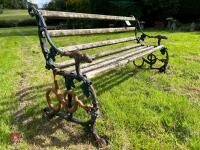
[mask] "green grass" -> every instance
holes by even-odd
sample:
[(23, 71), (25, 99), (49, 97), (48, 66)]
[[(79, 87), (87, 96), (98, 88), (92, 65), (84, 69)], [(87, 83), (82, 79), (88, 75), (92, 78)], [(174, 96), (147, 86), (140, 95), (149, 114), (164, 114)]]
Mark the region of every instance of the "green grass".
[[(130, 64), (99, 76), (92, 80), (100, 102), (101, 113), (97, 123), (97, 129), (101, 135), (109, 137), (109, 145), (111, 149), (200, 149), (200, 64), (200, 32), (185, 33), (181, 32), (173, 33), (161, 31), (162, 34), (167, 35), (169, 39), (163, 43), (168, 47), (170, 55), (170, 63), (165, 75), (148, 69), (136, 69)], [(21, 149), (68, 149), (95, 149), (90, 139), (86, 137), (81, 127), (56, 118), (50, 121), (43, 120), (41, 114), (41, 109), (46, 106), (45, 91), (50, 85), (52, 81), (52, 73), (44, 68), (44, 61), (36, 34), (37, 32), (36, 28), (13, 28), (11, 29), (0, 29), (0, 94), (0, 148), (4, 149), (13, 148), (8, 139), (9, 132), (20, 131), (22, 138), (21, 142), (17, 147)], [(124, 37), (133, 33), (126, 33), (124, 34), (95, 35), (85, 38), (79, 36), (75, 36), (64, 38), (53, 39), (57, 45), (62, 46), (101, 40)], [(159, 32), (149, 30), (148, 34), (156, 34), (161, 33)], [(103, 50), (103, 48), (94, 50), (94, 52)], [(115, 48), (120, 45), (110, 47)]]
[(30, 17), (27, 11), (28, 10), (14, 9), (4, 9), (3, 12), (3, 14), (0, 14), (0, 21), (5, 20), (3, 21), (8, 21), (13, 20), (11, 21), (16, 20), (23, 20), (30, 19)]
[(3, 28), (8, 27), (25, 26), (30, 26), (35, 25), (35, 23), (34, 19), (30, 17), (27, 10), (13, 9), (4, 9), (3, 12), (3, 14), (0, 14), (0, 28), (5, 27)]

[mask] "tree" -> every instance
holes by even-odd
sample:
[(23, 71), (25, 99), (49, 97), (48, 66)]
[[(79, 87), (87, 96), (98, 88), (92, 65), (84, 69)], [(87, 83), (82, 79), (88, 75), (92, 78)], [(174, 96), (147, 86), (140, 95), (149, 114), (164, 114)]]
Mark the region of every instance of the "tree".
[(187, 21), (194, 21), (196, 19), (200, 19), (200, 1), (198, 0), (180, 0), (180, 7), (181, 5), (178, 15), (176, 16), (182, 20)]
[(140, 8), (143, 8), (142, 12), (149, 17), (153, 19), (165, 19), (167, 17), (172, 16), (177, 14), (179, 9), (179, 0), (141, 0), (139, 5), (142, 6), (142, 5), (145, 6)]
[(0, 3), (0, 14), (4, 13), (3, 12), (3, 4)]
[(79, 12), (83, 12), (87, 13), (91, 12), (91, 5), (90, 0), (66, 0), (66, 4), (68, 12), (69, 11)]
[(17, 9), (25, 9), (26, 8), (27, 0), (0, 0), (0, 3), (4, 5), (3, 6), (4, 8)]
[(136, 5), (137, 3), (133, 1), (127, 1), (123, 0), (117, 1), (111, 0), (113, 1), (109, 1), (110, 5), (110, 12), (111, 10), (112, 14), (117, 15), (121, 15), (130, 16), (134, 14), (134, 16), (141, 16), (141, 12), (139, 8), (138, 10), (138, 6)]
[(52, 0), (52, 1), (45, 5), (44, 8), (51, 10), (66, 10), (66, 2), (63, 0)]
[(183, 19), (192, 18), (198, 18), (200, 15), (200, 10), (199, 12), (200, 5), (200, 1), (198, 0), (143, 0), (53, 0), (47, 5), (46, 5), (48, 9), (61, 10), (77, 12), (93, 13), (102, 14), (119, 15), (123, 15), (128, 16), (133, 15), (137, 18), (141, 20), (142, 19), (146, 20), (148, 22), (153, 22), (157, 20), (166, 20), (164, 19), (171, 16), (173, 17), (177, 17)]

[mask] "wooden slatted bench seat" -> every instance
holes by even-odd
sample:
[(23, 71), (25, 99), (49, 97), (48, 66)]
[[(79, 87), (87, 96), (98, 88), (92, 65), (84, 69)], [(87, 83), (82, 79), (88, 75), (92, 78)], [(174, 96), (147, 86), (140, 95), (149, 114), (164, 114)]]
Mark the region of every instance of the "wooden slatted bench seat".
[[(161, 72), (165, 72), (168, 62), (168, 51), (166, 47), (160, 44), (162, 39), (168, 39), (164, 36), (159, 35), (155, 36), (150, 36), (141, 31), (142, 35), (138, 37), (136, 28), (140, 28), (140, 24), (134, 17), (114, 16), (91, 14), (64, 12), (42, 10), (38, 10), (35, 6), (29, 3), (28, 11), (31, 16), (36, 18), (38, 26), (38, 33), (42, 51), (46, 62), (46, 68), (53, 71), (54, 87), (47, 90), (46, 95), (48, 107), (44, 109), (45, 115), (50, 119), (57, 115), (62, 118), (82, 125), (90, 131), (96, 140), (98, 145), (101, 146), (106, 145), (106, 141), (99, 136), (96, 131), (94, 125), (99, 114), (99, 107), (96, 94), (90, 79), (98, 75), (111, 70), (117, 68), (130, 62), (133, 62), (136, 66), (140, 67), (145, 63), (149, 64), (151, 69), (157, 69)], [(127, 26), (123, 27), (115, 28), (85, 29), (77, 29), (55, 30), (47, 30), (47, 26), (45, 22), (45, 18), (52, 19), (52, 18), (61, 19), (78, 19), (97, 20), (124, 21)], [(107, 40), (94, 42), (88, 41), (88, 43), (58, 48), (52, 43), (51, 37), (56, 37), (77, 35), (81, 35), (85, 36), (91, 34), (108, 33), (131, 32), (129, 31), (135, 32), (135, 36)], [(107, 50), (91, 55), (87, 55), (85, 50), (89, 50), (101, 47), (107, 47), (111, 45), (123, 44), (122, 43), (126, 45), (113, 50)], [(76, 88), (75, 81), (79, 81), (81, 84), (81, 88), (85, 97), (91, 100), (91, 105), (87, 105), (75, 94), (74, 89)], [(86, 121), (81, 121), (80, 119), (76, 118), (74, 114), (79, 107), (83, 108), (90, 116), (90, 119)], [(63, 94), (57, 82), (56, 76), (62, 76), (65, 80), (66, 89)], [(158, 45), (147, 45), (143, 42), (146, 38), (154, 38), (158, 39)], [(72, 59), (59, 63), (56, 60), (58, 55), (65, 56)], [(53, 105), (51, 98), (51, 93), (55, 94), (58, 101), (57, 105)], [(159, 50), (164, 57), (165, 58), (160, 59), (153, 53)], [(164, 64), (160, 67), (153, 67), (158, 60)], [(143, 64), (137, 65), (134, 61), (141, 58)], [(136, 22), (137, 26), (133, 27), (131, 22)], [(68, 112), (65, 114), (60, 111), (64, 109)], [(129, 43), (129, 45), (125, 44)], [(47, 45), (49, 45), (49, 49)]]
[[(92, 63), (88, 64), (81, 64), (80, 67), (81, 72), (89, 78), (93, 78), (94, 77), (100, 73), (106, 72), (111, 70), (122, 65), (124, 65), (130, 62), (133, 62), (135, 59), (144, 57), (145, 56), (163, 48), (163, 46), (159, 46), (155, 48), (156, 47), (150, 46), (143, 46), (140, 44), (138, 44), (138, 45), (126, 47), (124, 51), (124, 48), (123, 47), (123, 51), (114, 51), (113, 53), (109, 53), (109, 56), (104, 56), (108, 53), (102, 53), (95, 55), (91, 57), (94, 61)], [(63, 63), (56, 65), (56, 68), (60, 68), (61, 69), (67, 67), (67, 69), (64, 69), (68, 72), (75, 72), (74, 68), (75, 62), (70, 62), (68, 63)], [(101, 57), (104, 57), (100, 59), (97, 59)]]

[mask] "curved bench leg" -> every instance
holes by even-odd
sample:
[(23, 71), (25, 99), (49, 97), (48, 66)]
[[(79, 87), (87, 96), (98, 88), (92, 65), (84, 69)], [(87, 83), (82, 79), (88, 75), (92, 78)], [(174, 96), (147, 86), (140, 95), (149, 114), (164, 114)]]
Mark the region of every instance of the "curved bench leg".
[[(99, 136), (95, 128), (95, 124), (97, 119), (99, 115), (99, 107), (97, 98), (96, 93), (92, 85), (92, 83), (86, 76), (73, 74), (63, 74), (61, 75), (65, 78), (65, 82), (67, 90), (65, 91), (63, 95), (62, 95), (56, 80), (55, 79), (56, 74), (54, 71), (54, 83), (55, 87), (51, 89), (48, 89), (47, 92), (46, 96), (49, 107), (45, 108), (44, 111), (45, 116), (49, 119), (51, 119), (55, 116), (57, 116), (68, 121), (82, 125), (89, 134), (93, 137), (96, 142), (96, 145), (101, 148), (107, 146), (107, 144), (106, 140), (105, 140)], [(93, 105), (85, 105), (76, 95), (71, 89), (76, 87), (75, 86), (74, 81), (75, 79), (80, 82), (82, 83), (81, 90), (82, 88), (83, 93), (87, 98), (91, 97), (91, 104)], [(84, 109), (89, 116), (90, 114), (90, 119), (87, 121), (82, 121), (74, 116), (74, 114), (78, 108), (78, 107)], [(50, 94), (49, 96), (51, 90), (56, 95), (58, 102), (58, 104), (54, 106), (51, 101)], [(64, 109), (64, 107), (67, 112), (67, 115), (59, 111), (63, 109)]]
[[(43, 110), (45, 117), (47, 117), (49, 120), (56, 116), (59, 111), (66, 105), (60, 89), (58, 83), (56, 79), (56, 71), (53, 71), (53, 77), (54, 83), (54, 87), (53, 87), (49, 89), (47, 89), (46, 93), (46, 97), (48, 105), (49, 106), (43, 109)], [(56, 106), (52, 104), (52, 101), (50, 95), (52, 91), (53, 95), (54, 93), (58, 101), (58, 104)]]
[[(160, 59), (156, 57), (156, 55), (152, 53), (147, 56), (147, 58), (142, 58), (142, 63), (139, 65), (135, 63), (135, 60), (133, 63), (136, 67), (140, 68), (144, 66), (145, 63), (149, 65), (150, 65), (150, 69), (155, 69), (162, 73), (163, 71), (165, 74), (166, 70), (169, 60), (168, 49), (166, 48), (162, 48), (160, 51), (163, 56), (165, 56), (165, 58), (164, 59)], [(156, 64), (157, 61), (159, 61), (163, 63), (164, 64), (160, 67), (153, 67), (155, 63)]]
[(88, 96), (92, 96), (92, 102), (93, 108), (90, 112), (91, 119), (86, 123), (85, 127), (86, 131), (90, 133), (94, 139), (96, 143), (97, 146), (101, 148), (106, 147), (108, 144), (108, 142), (104, 139), (99, 136), (96, 130), (95, 125), (97, 119), (99, 115), (99, 107), (98, 100), (96, 94), (96, 93), (93, 86), (92, 87), (92, 82), (90, 80), (89, 81), (85, 75), (83, 79), (83, 84), (82, 89), (85, 95)]

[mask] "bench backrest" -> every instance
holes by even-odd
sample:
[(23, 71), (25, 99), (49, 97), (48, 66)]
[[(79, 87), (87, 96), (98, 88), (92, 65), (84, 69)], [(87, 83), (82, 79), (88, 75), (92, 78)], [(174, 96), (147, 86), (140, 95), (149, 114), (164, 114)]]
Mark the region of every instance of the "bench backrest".
[(135, 17), (114, 16), (106, 15), (92, 14), (80, 13), (68, 12), (54, 11), (40, 10), (42, 16), (48, 19), (75, 19), (94, 20), (100, 20), (119, 21), (123, 21), (128, 25), (124, 27), (112, 28), (107, 28), (89, 29), (79, 29), (61, 30), (49, 30), (50, 37), (51, 36), (59, 36), (76, 35), (82, 35), (91, 34), (106, 33), (123, 32), (134, 31), (135, 29), (135, 27), (128, 27), (131, 26), (131, 21), (135, 21)]
[[(32, 6), (29, 6), (29, 11), (30, 15), (35, 16), (37, 20), (39, 29), (39, 35), (40, 41), (44, 56), (47, 61), (47, 67), (50, 68), (55, 67), (54, 65), (55, 57), (57, 53), (62, 54), (64, 50), (65, 51), (83, 50), (110, 45), (127, 42), (136, 40), (136, 37), (133, 36), (119, 39), (109, 40), (92, 43), (78, 45), (59, 48), (56, 48), (56, 47), (51, 40), (50, 36), (54, 36), (58, 37), (58, 36), (79, 35), (85, 35), (92, 34), (105, 33), (124, 32), (135, 31), (135, 27), (132, 26), (131, 22), (135, 22), (136, 21), (135, 17), (115, 16), (108, 15), (88, 14), (83, 13), (65, 12), (55, 11), (39, 10)], [(44, 18), (51, 19), (51, 18), (56, 19), (76, 19), (97, 20), (102, 20), (119, 21), (123, 21), (126, 26), (122, 27), (110, 28), (86, 29), (82, 29), (52, 30), (47, 30), (47, 27)], [(51, 46), (50, 50), (47, 49), (45, 43), (46, 39), (50, 45)], [(44, 37), (47, 38), (44, 40)]]

